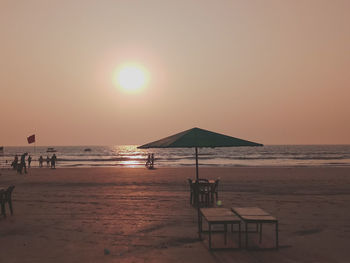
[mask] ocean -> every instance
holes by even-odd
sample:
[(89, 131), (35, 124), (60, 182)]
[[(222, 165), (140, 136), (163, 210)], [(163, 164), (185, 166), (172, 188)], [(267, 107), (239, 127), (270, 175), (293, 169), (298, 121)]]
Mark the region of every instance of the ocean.
[[(285, 166), (289, 167), (304, 166), (350, 166), (350, 145), (269, 145), (261, 147), (239, 147), (217, 148), (199, 148), (199, 166), (230, 167), (259, 166)], [(137, 145), (124, 145), (122, 146), (51, 146), (56, 150), (57, 162), (57, 167), (142, 167), (145, 163), (148, 153), (154, 153), (156, 167), (174, 167), (195, 166), (195, 154), (193, 148), (146, 149), (137, 149)], [(4, 147), (3, 152), (0, 152), (0, 168), (9, 167), (15, 155), (27, 152), (32, 156), (32, 167), (38, 167), (38, 161), (40, 154), (45, 159), (52, 156), (53, 152), (47, 152), (48, 147), (36, 147), (34, 152), (34, 146), (27, 146), (23, 147)], [(91, 151), (85, 151), (88, 147)]]

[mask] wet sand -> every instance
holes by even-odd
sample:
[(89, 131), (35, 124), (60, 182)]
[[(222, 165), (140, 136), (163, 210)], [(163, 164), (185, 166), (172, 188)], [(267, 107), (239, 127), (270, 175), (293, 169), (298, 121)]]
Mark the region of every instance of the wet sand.
[[(12, 184), (16, 186), (13, 194), (14, 216), (0, 217), (0, 262), (181, 262), (350, 262), (350, 252), (348, 248), (350, 241), (350, 168), (212, 168), (200, 167), (200, 177), (213, 179), (220, 177), (219, 197), (222, 201), (224, 207), (239, 206), (259, 206), (278, 218), (280, 223), (280, 247), (278, 251), (268, 248), (274, 245), (274, 236), (273, 227), (264, 227), (263, 242), (260, 246), (255, 235), (251, 235), (250, 244), (255, 249), (249, 250), (217, 251), (209, 252), (206, 234), (204, 242), (198, 240), (196, 211), (189, 203), (189, 187), (186, 179), (195, 177), (195, 168), (162, 168), (151, 170), (140, 168), (128, 168), (32, 169), (28, 175), (18, 175), (13, 171), (1, 170), (0, 186), (5, 187)], [(219, 233), (213, 236), (213, 245), (223, 245), (223, 234)], [(236, 245), (235, 233), (230, 238), (229, 245)]]

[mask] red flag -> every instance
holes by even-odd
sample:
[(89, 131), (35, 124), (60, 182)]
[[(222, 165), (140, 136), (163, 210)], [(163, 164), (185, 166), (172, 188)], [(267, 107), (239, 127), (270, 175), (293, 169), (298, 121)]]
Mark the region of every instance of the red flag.
[(28, 137), (27, 138), (28, 144), (34, 143), (35, 141), (35, 134), (32, 135)]

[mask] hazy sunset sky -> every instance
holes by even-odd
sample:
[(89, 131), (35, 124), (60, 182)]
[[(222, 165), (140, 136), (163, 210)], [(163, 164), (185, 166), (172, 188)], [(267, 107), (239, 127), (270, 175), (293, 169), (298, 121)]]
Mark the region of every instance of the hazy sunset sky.
[[(329, 0), (221, 1), (178, 1), (56, 0), (28, 1), (0, 0), (0, 67), (1, 115), (0, 145), (27, 145), (26, 136), (36, 133), (38, 145), (90, 145), (143, 144), (194, 127), (198, 127), (265, 144), (350, 144), (350, 1)], [(143, 69), (148, 78), (146, 85), (140, 90), (128, 93), (115, 83), (116, 72), (131, 63)]]

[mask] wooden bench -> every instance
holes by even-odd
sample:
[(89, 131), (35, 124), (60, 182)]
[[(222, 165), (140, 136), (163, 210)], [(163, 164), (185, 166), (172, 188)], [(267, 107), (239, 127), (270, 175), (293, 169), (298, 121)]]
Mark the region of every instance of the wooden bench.
[(248, 224), (252, 223), (257, 224), (258, 228), (259, 236), (259, 241), (261, 244), (262, 240), (262, 225), (265, 223), (270, 223), (275, 224), (276, 237), (275, 240), (276, 244), (276, 248), (277, 250), (279, 246), (278, 239), (278, 220), (267, 212), (257, 207), (232, 207), (232, 211), (244, 221), (245, 225), (245, 230), (246, 248), (248, 248)]
[(201, 208), (200, 211), (200, 235), (201, 237), (201, 232), (203, 232), (202, 225), (203, 217), (208, 222), (209, 244), (209, 248), (211, 251), (212, 247), (211, 241), (212, 229), (212, 225), (216, 225), (219, 224), (224, 225), (224, 238), (225, 246), (227, 243), (227, 225), (230, 224), (231, 226), (231, 232), (233, 229), (233, 224), (238, 224), (239, 228), (238, 235), (238, 239), (239, 249), (241, 246), (241, 222), (240, 218), (235, 215), (230, 209), (224, 208)]

